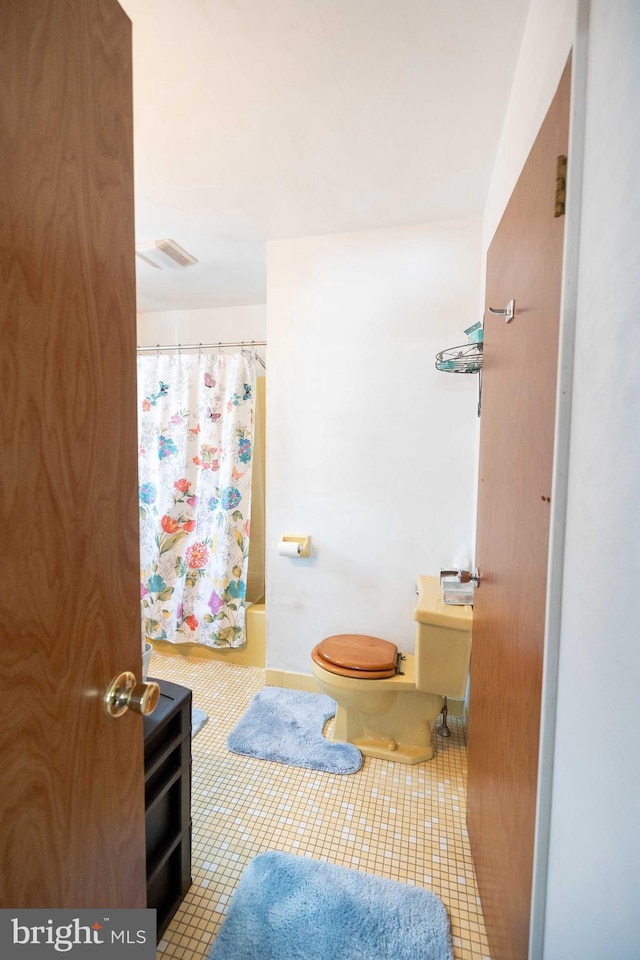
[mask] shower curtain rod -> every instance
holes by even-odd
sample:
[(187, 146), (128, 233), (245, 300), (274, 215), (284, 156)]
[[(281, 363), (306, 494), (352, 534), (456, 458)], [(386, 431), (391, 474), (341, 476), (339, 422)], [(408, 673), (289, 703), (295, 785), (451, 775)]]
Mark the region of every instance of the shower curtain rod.
[[(249, 349), (254, 347), (267, 346), (267, 341), (253, 341), (216, 342), (210, 343), (173, 344), (137, 346), (137, 353), (149, 353), (172, 352), (186, 350), (204, 350), (222, 348), (240, 347)], [(266, 371), (266, 365), (263, 359), (256, 353), (256, 358)]]
[(168, 352), (178, 350), (191, 350), (235, 347), (242, 347), (249, 348), (267, 345), (267, 341), (253, 341), (217, 342), (210, 343), (172, 344), (161, 344), (137, 346), (137, 352)]

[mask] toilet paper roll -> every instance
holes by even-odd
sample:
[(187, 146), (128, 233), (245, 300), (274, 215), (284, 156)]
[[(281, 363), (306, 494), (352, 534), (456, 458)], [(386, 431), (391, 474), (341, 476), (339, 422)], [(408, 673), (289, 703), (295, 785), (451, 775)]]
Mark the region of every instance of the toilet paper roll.
[(281, 541), (278, 547), (278, 551), (281, 556), (292, 557), (299, 557), (302, 549), (301, 544), (296, 541)]

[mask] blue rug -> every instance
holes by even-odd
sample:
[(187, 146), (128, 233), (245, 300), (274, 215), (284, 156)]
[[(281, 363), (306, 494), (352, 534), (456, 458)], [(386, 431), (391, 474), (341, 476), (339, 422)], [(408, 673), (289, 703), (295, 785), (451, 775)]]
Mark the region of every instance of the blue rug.
[(346, 743), (334, 743), (324, 737), (322, 732), (325, 722), (335, 714), (336, 702), (326, 695), (275, 687), (264, 687), (252, 700), (246, 712), (228, 737), (227, 746), (231, 752), (290, 765), (340, 774), (354, 773), (361, 768), (363, 760), (361, 753), (354, 745)]
[(441, 900), (433, 892), (324, 862), (272, 851), (255, 857), (244, 871), (221, 928), (209, 954), (209, 960), (453, 960), (448, 916)]
[(205, 711), (199, 708), (192, 708), (192, 738), (196, 736), (200, 731), (209, 718)]

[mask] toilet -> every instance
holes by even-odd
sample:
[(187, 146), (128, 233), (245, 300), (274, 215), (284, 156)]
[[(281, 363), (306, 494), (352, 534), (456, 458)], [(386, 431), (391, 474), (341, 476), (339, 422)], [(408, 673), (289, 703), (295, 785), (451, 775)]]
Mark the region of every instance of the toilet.
[(320, 690), (334, 699), (337, 705), (333, 734), (333, 740), (354, 743), (364, 755), (409, 764), (431, 759), (434, 753), (432, 733), (434, 723), (442, 709), (444, 698), (463, 699), (466, 691), (471, 648), (472, 609), (471, 605), (448, 605), (443, 602), (439, 577), (420, 576), (417, 580), (418, 601), (412, 618), (416, 621), (415, 654), (400, 654), (395, 644), (380, 638), (358, 634), (342, 634), (324, 638), (312, 651), (312, 671)]

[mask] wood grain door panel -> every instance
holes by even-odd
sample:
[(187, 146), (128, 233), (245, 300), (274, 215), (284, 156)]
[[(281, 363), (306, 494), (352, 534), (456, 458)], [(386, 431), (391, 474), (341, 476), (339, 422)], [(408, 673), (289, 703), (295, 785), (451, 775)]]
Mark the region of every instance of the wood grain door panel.
[[(557, 92), (488, 251), (476, 559), (483, 578), (475, 599), (468, 744), (468, 826), (492, 960), (525, 960), (528, 954), (547, 574), (564, 219), (554, 217), (557, 156), (567, 154), (571, 68), (567, 65)], [(488, 307), (502, 308), (514, 297), (517, 316), (509, 323), (490, 313)]]
[(137, 502), (131, 42), (130, 23), (116, 0), (8, 0), (3, 6), (0, 40), (0, 119), (5, 154), (0, 165), (2, 295), (0, 309), (1, 438), (0, 481), (2, 532), (0, 591), (1, 788), (0, 907), (145, 907), (145, 876), (142, 718), (130, 714), (117, 721), (105, 715), (101, 701), (110, 679), (123, 670), (141, 673)]

